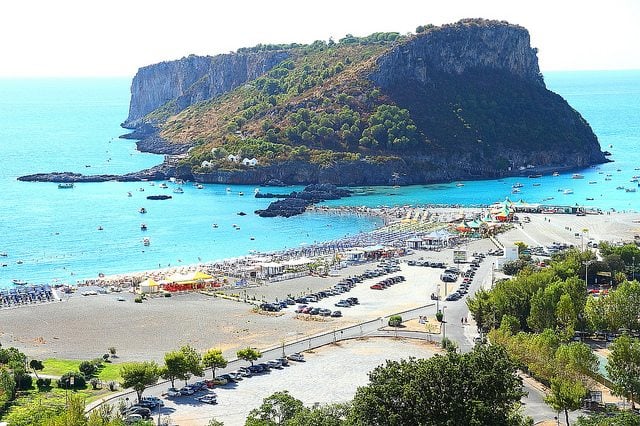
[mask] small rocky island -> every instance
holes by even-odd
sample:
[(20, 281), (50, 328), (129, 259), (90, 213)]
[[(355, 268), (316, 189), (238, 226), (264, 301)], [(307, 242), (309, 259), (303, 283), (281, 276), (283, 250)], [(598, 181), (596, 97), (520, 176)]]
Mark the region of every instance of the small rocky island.
[[(406, 185), (495, 178), (582, 168), (608, 161), (587, 121), (561, 97), (547, 89), (538, 66), (537, 49), (531, 47), (527, 29), (501, 21), (467, 19), (443, 26), (419, 25), (415, 34), (377, 33), (362, 37), (349, 35), (337, 41), (317, 41), (311, 44), (261, 45), (218, 56), (190, 56), (141, 68), (133, 79), (129, 114), (122, 126), (133, 131), (125, 137), (137, 140), (138, 149), (168, 155), (169, 161), (151, 169), (119, 176), (111, 175), (88, 176), (72, 173), (42, 173), (18, 178), (30, 181), (78, 182), (156, 180), (172, 177), (205, 183), (266, 185), (270, 182), (300, 185), (329, 183), (337, 186)], [(281, 212), (299, 210), (306, 199), (293, 196), (280, 208)]]
[(263, 194), (259, 192), (255, 194), (256, 198), (283, 198), (273, 202), (264, 210), (256, 210), (255, 213), (262, 217), (273, 217), (277, 216), (288, 217), (304, 213), (309, 206), (326, 200), (333, 200), (351, 196), (351, 191), (338, 188), (334, 185), (330, 184), (313, 184), (307, 186), (300, 192), (293, 192), (288, 195), (276, 194)]

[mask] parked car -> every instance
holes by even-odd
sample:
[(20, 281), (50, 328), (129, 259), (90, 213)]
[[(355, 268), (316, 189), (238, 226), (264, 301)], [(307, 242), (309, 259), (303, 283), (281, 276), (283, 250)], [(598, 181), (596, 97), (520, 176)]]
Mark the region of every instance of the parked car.
[(339, 302), (335, 303), (335, 306), (338, 307), (348, 307), (352, 306), (345, 300), (340, 300)]
[(234, 382), (238, 381), (229, 374), (223, 374), (219, 376), (218, 377), (218, 378), (226, 381), (226, 383), (236, 383)]
[(156, 406), (164, 406), (164, 404), (163, 400), (155, 396), (146, 396), (142, 398), (142, 401), (149, 401), (155, 403)]
[(129, 414), (131, 415), (127, 415), (124, 419), (124, 422), (127, 424), (133, 424), (145, 420), (141, 415), (135, 414)]
[(342, 317), (342, 314), (340, 310), (337, 310), (332, 312), (331, 317), (335, 317), (334, 318), (338, 317)]
[(139, 415), (143, 418), (146, 419), (150, 418), (151, 414), (151, 410), (149, 408), (138, 406), (131, 406), (122, 411), (122, 415), (127, 417), (133, 415)]
[(243, 377), (251, 377), (253, 374), (251, 370), (247, 367), (241, 367), (238, 371), (241, 375)]
[(247, 367), (252, 374), (259, 374), (264, 372), (266, 370), (260, 365), (253, 365), (248, 367)]
[(267, 366), (268, 364), (270, 368), (282, 369), (282, 365), (280, 361), (276, 360), (271, 360), (267, 362)]
[(209, 404), (217, 404), (217, 399), (216, 395), (212, 394), (209, 394), (196, 398), (198, 401)]
[(293, 361), (300, 362), (304, 361), (304, 355), (296, 352), (287, 356), (288, 359)]
[(182, 395), (181, 393), (178, 389), (174, 388), (169, 388), (166, 393), (167, 396), (170, 397), (177, 397)]
[(353, 305), (355, 305), (359, 304), (358, 298), (354, 297), (350, 297), (345, 300)]
[(276, 358), (278, 359), (276, 360), (279, 361), (283, 367), (290, 365), (289, 364), (288, 359), (285, 357)]
[(181, 395), (185, 396), (192, 395), (196, 392), (189, 386), (184, 386), (186, 387), (183, 387), (179, 390)]
[(377, 284), (371, 285), (370, 288), (373, 289), (378, 290), (382, 290), (384, 287), (380, 284), (379, 283)]

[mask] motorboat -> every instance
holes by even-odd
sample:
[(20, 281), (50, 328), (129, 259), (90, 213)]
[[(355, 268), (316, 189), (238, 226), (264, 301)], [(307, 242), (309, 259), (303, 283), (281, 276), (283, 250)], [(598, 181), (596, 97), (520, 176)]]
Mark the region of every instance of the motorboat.
[(571, 189), (565, 189), (563, 192), (564, 196), (565, 195), (573, 194), (573, 190)]
[(559, 172), (555, 171), (557, 172), (553, 172), (552, 175), (554, 177), (556, 177), (560, 175)]
[(143, 222), (140, 226), (140, 228), (142, 231), (146, 231), (147, 229), (147, 225), (144, 223)]
[(159, 186), (159, 188), (165, 189), (169, 187), (168, 186), (166, 183), (161, 183)]
[(244, 192), (239, 192), (238, 195), (243, 196), (244, 194)]
[(512, 185), (512, 188), (522, 188), (524, 185), (521, 183), (517, 182)]
[(147, 212), (146, 208), (142, 207), (139, 209), (139, 213), (143, 214), (147, 213)]
[(626, 188), (623, 186), (617, 186), (616, 189), (619, 190), (623, 190)]
[(204, 189), (204, 186), (201, 184), (197, 184), (196, 187), (198, 189)]
[(66, 183), (59, 183), (58, 186), (59, 189), (69, 189), (74, 188), (74, 183), (70, 182)]
[(520, 189), (516, 188), (513, 188), (511, 192), (512, 194), (516, 194), (521, 192)]
[(176, 187), (173, 191), (173, 193), (181, 194), (185, 192), (184, 191), (181, 187)]
[(27, 284), (27, 282), (23, 280), (21, 280), (13, 279), (12, 282), (15, 286), (16, 285), (22, 286)]
[(146, 237), (141, 241), (143, 241), (143, 245), (145, 246), (149, 246), (150, 244), (150, 239)]
[(626, 188), (625, 191), (628, 192), (636, 192), (636, 188), (634, 187), (630, 187), (632, 188)]
[(574, 173), (572, 176), (572, 179), (583, 179), (584, 177), (583, 175), (578, 173)]
[(596, 181), (590, 181), (587, 183), (591, 184), (595, 184), (598, 182)]
[(460, 182), (456, 184), (456, 187), (463, 187), (464, 185), (464, 183), (460, 183)]

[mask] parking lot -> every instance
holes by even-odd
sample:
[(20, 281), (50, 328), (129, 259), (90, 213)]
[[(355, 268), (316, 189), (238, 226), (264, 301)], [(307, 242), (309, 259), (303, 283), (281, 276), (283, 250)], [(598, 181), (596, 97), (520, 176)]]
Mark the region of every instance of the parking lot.
[[(387, 359), (396, 360), (409, 357), (428, 357), (433, 355), (437, 349), (426, 342), (377, 338), (369, 338), (342, 342), (337, 345), (328, 345), (312, 352), (305, 352), (305, 362), (290, 362), (289, 366), (245, 379), (235, 384), (217, 387), (212, 390), (217, 396), (217, 404), (213, 405), (199, 402), (195, 398), (206, 393), (202, 391), (190, 396), (183, 396), (171, 398), (163, 397), (165, 405), (160, 412), (161, 417), (169, 416), (176, 425), (206, 425), (212, 416), (230, 426), (243, 424), (250, 410), (259, 406), (264, 398), (279, 390), (286, 390), (307, 405), (350, 401), (358, 386), (365, 385), (368, 381), (367, 373)], [(161, 388), (157, 387), (150, 392), (160, 392)], [(154, 410), (154, 420), (157, 420), (158, 412)]]

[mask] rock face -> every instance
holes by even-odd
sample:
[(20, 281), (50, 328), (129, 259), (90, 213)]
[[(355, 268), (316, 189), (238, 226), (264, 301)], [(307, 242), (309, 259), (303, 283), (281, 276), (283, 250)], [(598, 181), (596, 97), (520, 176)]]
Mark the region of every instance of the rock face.
[[(256, 210), (255, 213), (262, 217), (277, 217), (275, 216), (289, 217), (304, 213), (307, 207), (316, 203), (331, 199), (338, 199), (350, 196), (351, 192), (347, 190), (338, 188), (334, 185), (328, 184), (314, 184), (306, 187), (300, 192), (293, 192), (283, 199), (272, 203), (264, 210)], [(256, 193), (257, 198), (265, 197)]]
[(164, 62), (140, 68), (132, 82), (130, 108), (127, 120), (123, 123), (123, 127), (134, 128), (140, 126), (145, 115), (170, 102), (170, 112), (175, 113), (197, 102), (216, 97), (258, 77), (289, 56), (288, 52), (280, 51), (242, 54), (235, 53), (213, 56), (198, 56), (192, 55), (178, 60)]
[(381, 87), (391, 87), (401, 82), (418, 82), (425, 85), (432, 81), (430, 76), (440, 73), (461, 75), (466, 71), (479, 69), (504, 71), (536, 85), (545, 86), (539, 70), (536, 49), (530, 47), (529, 33), (525, 28), (496, 21), (474, 20), (464, 20), (454, 24), (443, 26), (416, 37), (406, 43), (396, 47), (388, 53), (379, 58), (377, 70), (369, 77)]

